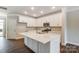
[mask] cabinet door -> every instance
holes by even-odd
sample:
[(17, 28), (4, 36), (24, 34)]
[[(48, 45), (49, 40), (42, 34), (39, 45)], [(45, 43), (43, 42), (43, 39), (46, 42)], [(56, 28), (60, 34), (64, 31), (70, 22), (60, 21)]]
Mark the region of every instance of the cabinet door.
[(37, 50), (37, 41), (34, 40), (30, 38), (26, 37), (25, 36), (24, 43), (25, 45), (35, 52), (39, 52)]
[(25, 36), (24, 40), (24, 44), (31, 49), (32, 47), (32, 40), (29, 38)]
[(62, 17), (61, 13), (57, 13), (59, 14), (55, 14), (48, 17), (50, 19), (46, 19), (48, 20), (49, 23), (50, 21), (50, 26), (61, 26), (62, 24)]
[(26, 41), (27, 39), (26, 43), (27, 47), (30, 47), (28, 48), (32, 49), (32, 41), (28, 36), (27, 38)]
[(27, 47), (28, 41), (27, 43), (27, 38), (28, 37), (24, 36), (24, 43)]
[(43, 27), (43, 19), (42, 18), (38, 18), (37, 20), (36, 18), (36, 26), (39, 27)]
[(32, 40), (32, 48), (31, 48), (34, 52), (38, 52), (37, 48), (37, 44), (38, 42), (34, 40)]
[(39, 53), (49, 53), (50, 51), (50, 42), (49, 42), (45, 44), (39, 43), (38, 46), (39, 44), (38, 50), (39, 48)]
[(22, 16), (19, 16), (19, 22), (26, 23), (28, 24), (26, 25), (31, 27), (37, 25), (35, 23), (35, 19), (30, 17), (24, 16), (20, 15)]

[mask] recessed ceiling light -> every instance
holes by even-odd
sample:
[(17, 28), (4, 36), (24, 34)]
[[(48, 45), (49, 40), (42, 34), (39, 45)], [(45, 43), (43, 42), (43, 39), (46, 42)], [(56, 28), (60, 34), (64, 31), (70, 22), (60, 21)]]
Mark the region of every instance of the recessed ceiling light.
[(52, 9), (53, 9), (57, 8), (53, 6)]
[(32, 7), (31, 6), (31, 10), (34, 10), (36, 8)]
[(32, 15), (36, 17), (38, 15), (34, 14)]
[(41, 11), (39, 12), (42, 14), (45, 12)]
[(25, 14), (27, 14), (27, 11), (24, 11)]

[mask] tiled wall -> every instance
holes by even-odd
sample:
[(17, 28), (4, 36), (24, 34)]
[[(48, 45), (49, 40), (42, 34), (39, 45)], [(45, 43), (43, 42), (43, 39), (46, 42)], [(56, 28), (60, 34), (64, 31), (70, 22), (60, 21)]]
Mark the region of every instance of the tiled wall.
[[(26, 27), (26, 31), (37, 30), (41, 30), (46, 28), (44, 27)], [(61, 31), (61, 27), (51, 27), (51, 30), (54, 31)]]

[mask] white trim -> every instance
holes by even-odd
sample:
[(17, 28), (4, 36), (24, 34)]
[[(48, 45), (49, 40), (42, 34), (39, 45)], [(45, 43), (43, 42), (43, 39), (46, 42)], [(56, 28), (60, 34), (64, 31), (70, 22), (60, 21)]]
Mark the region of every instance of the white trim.
[(68, 43), (79, 46), (79, 44), (78, 43), (70, 42), (68, 40), (67, 44)]
[(62, 24), (63, 22), (63, 27), (62, 28), (63, 34), (62, 34), (64, 37), (63, 36), (64, 42), (62, 42), (62, 45), (66, 45), (67, 41), (67, 22), (66, 11), (67, 11), (66, 8), (62, 8), (63, 18), (62, 22), (63, 20)]

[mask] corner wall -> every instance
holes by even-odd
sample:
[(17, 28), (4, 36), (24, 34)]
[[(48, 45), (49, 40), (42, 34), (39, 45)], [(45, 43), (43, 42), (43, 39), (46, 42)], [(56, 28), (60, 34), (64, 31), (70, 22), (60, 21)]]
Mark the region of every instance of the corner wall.
[(68, 11), (67, 9), (66, 12), (66, 23), (65, 21), (66, 25), (65, 23), (66, 27), (65, 25), (65, 30), (67, 30), (66, 34), (64, 30), (64, 32), (66, 36), (65, 35), (66, 39), (65, 37), (65, 42), (68, 43), (72, 44), (79, 45), (79, 7), (77, 8), (72, 7), (72, 9)]

